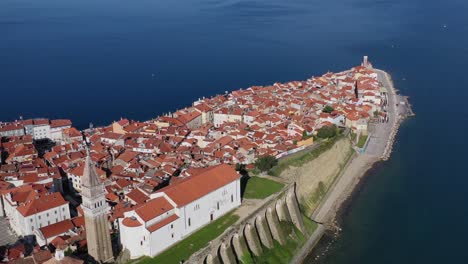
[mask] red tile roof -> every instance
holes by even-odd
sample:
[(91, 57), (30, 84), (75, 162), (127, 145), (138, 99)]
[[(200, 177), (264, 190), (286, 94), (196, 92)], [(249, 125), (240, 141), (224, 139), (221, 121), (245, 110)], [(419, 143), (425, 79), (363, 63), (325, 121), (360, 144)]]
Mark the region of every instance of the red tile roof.
[(125, 195), (130, 199), (133, 200), (135, 203), (140, 204), (144, 203), (145, 201), (149, 199), (149, 197), (144, 194), (144, 193), (137, 189), (133, 189), (132, 191)]
[(51, 125), (50, 123), (51, 128), (64, 127), (73, 125), (72, 124), (72, 122), (70, 120), (66, 119), (58, 119), (56, 120), (51, 120)]
[(145, 221), (149, 221), (166, 212), (170, 210), (175, 209), (174, 208), (165, 197), (158, 197), (156, 198), (151, 200), (146, 203), (134, 211)]
[(174, 214), (155, 224), (148, 227), (147, 226), (147, 230), (151, 233), (161, 228), (178, 219), (179, 217), (175, 214)]
[(37, 194), (33, 197), (24, 203), (17, 207), (17, 209), (24, 217), (28, 216), (44, 211), (60, 206), (68, 204), (64, 199), (60, 193), (52, 193), (50, 194)]
[(85, 220), (84, 216), (79, 216), (77, 217), (76, 217), (71, 220), (73, 223), (75, 227), (84, 227), (85, 225)]
[(240, 178), (240, 176), (234, 168), (226, 164), (221, 164), (210, 169), (198, 175), (187, 178), (177, 183), (160, 190), (166, 193), (179, 207), (190, 203)]
[(39, 229), (44, 236), (46, 238), (50, 238), (64, 233), (74, 228), (74, 226), (71, 220), (67, 219), (57, 223), (43, 227)]
[(122, 224), (128, 227), (137, 227), (142, 225), (142, 223), (141, 223), (135, 218), (128, 217), (123, 219)]

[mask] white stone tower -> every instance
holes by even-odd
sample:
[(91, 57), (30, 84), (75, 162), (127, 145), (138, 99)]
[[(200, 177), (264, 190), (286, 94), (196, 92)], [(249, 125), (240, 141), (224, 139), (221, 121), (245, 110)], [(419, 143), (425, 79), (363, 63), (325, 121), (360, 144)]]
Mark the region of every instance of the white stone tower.
[(81, 193), (82, 195), (82, 207), (84, 212), (87, 241), (88, 254), (93, 257), (96, 261), (104, 263), (107, 262), (113, 262), (113, 257), (109, 226), (107, 218), (109, 209), (105, 199), (105, 195), (104, 186), (101, 180), (97, 174), (89, 153), (89, 148), (87, 148), (87, 154), (84, 171), (82, 179)]

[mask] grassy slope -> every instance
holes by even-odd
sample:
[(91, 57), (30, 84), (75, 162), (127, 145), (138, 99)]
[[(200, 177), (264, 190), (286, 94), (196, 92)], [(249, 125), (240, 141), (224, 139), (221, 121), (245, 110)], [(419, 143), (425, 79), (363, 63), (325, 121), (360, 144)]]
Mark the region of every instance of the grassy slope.
[(312, 150), (304, 153), (300, 152), (289, 156), (280, 160), (277, 165), (272, 168), (269, 172), (270, 175), (276, 176), (280, 176), (283, 171), (287, 169), (291, 166), (299, 167), (304, 164), (314, 159), (324, 152), (332, 147), (337, 140), (341, 138), (341, 136), (336, 136), (336, 137), (329, 139), (319, 143), (320, 145)]
[(250, 199), (263, 199), (281, 190), (284, 185), (275, 181), (264, 178), (256, 177), (255, 176), (249, 178), (246, 185), (243, 198)]

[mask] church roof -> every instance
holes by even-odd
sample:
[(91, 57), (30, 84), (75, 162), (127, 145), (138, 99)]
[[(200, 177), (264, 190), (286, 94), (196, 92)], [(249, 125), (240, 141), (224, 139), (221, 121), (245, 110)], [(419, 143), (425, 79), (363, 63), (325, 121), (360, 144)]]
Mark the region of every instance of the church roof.
[(178, 207), (186, 205), (218, 189), (240, 178), (241, 177), (234, 168), (226, 164), (221, 164), (210, 169), (200, 174), (188, 178), (162, 189), (161, 192), (163, 192), (167, 195), (176, 203)]

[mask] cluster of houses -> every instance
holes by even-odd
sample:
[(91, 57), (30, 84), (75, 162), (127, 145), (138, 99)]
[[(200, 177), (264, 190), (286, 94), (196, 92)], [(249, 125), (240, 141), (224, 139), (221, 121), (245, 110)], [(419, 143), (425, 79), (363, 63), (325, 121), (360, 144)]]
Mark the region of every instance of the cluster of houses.
[[(239, 205), (241, 200), (239, 178), (232, 165), (239, 164), (252, 164), (258, 157), (266, 155), (279, 156), (305, 145), (312, 144), (311, 136), (324, 126), (348, 127), (357, 133), (366, 133), (370, 120), (383, 116), (382, 105), (386, 95), (371, 67), (357, 66), (347, 71), (336, 73), (329, 73), (302, 81), (295, 81), (264, 86), (256, 86), (209, 98), (199, 99), (190, 107), (143, 122), (121, 119), (105, 127), (92, 128), (83, 131), (88, 142), (83, 142), (82, 132), (73, 127), (69, 120), (57, 120), (37, 119), (0, 123), (1, 149), (0, 182), (0, 216), (7, 217), (12, 230), (19, 236), (35, 236), (40, 251), (53, 245), (54, 249), (78, 249), (86, 246), (86, 230), (81, 206), (73, 204), (66, 198), (68, 190), (80, 194), (83, 175), (87, 172), (85, 162), (88, 144), (90, 157), (105, 189), (106, 199), (110, 206), (109, 215), (109, 228), (121, 232), (122, 245), (130, 251), (133, 258), (145, 255), (153, 256), (195, 230)], [(57, 143), (39, 158), (35, 142), (48, 138)], [(10, 262), (27, 256), (26, 252), (18, 254), (16, 250), (6, 250), (0, 258)]]

